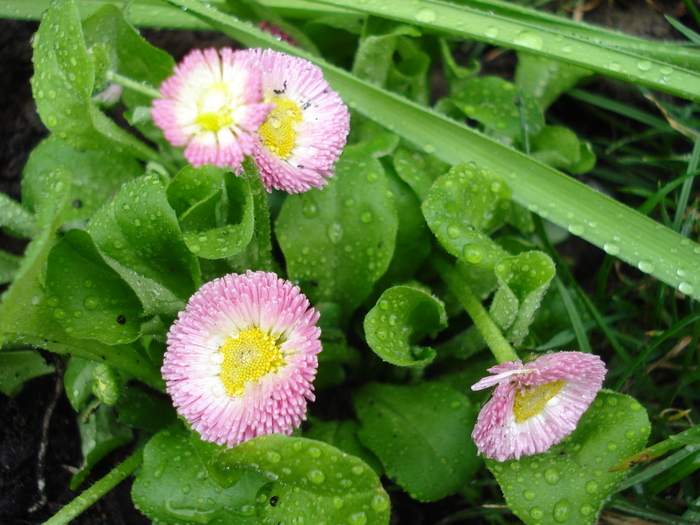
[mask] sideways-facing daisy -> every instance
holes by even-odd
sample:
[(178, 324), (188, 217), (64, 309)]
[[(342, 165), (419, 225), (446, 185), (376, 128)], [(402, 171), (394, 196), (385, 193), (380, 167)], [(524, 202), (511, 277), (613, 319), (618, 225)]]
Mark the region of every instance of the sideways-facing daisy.
[(338, 94), (331, 89), (323, 77), (321, 69), (307, 60), (272, 50), (250, 49), (244, 51), (261, 67), (264, 102), (275, 105), (258, 131), (258, 138), (253, 154), (261, 173), (264, 185), (269, 192), (273, 187), (291, 193), (305, 192), (313, 187), (320, 189), (333, 174), (334, 165), (341, 154), (349, 131), (349, 113)]
[(478, 417), (472, 436), (479, 452), (489, 458), (501, 461), (544, 452), (574, 431), (581, 416), (588, 408), (601, 388), (606, 372), (605, 365), (598, 356), (579, 352), (561, 352), (543, 355), (532, 361), (524, 364), (520, 361), (507, 362), (488, 369), (495, 375), (484, 378), (472, 386), (472, 390), (480, 390), (497, 385), (491, 398), (482, 409)]
[(211, 48), (203, 51), (196, 49), (187, 54), (175, 68), (173, 75), (164, 81), (160, 88), (162, 98), (153, 100), (152, 117), (155, 124), (163, 130), (165, 138), (175, 147), (185, 147), (184, 156), (195, 168), (207, 164), (220, 167), (229, 166), (235, 168), (240, 165), (245, 155), (251, 154), (256, 140), (254, 135), (273, 106), (263, 103), (261, 71), (250, 54), (228, 48), (217, 49)]
[(315, 324), (320, 315), (296, 286), (272, 273), (249, 271), (245, 274), (230, 274), (205, 284), (190, 299), (185, 311), (180, 313), (169, 332), (162, 373), (169, 393), (178, 411), (205, 440), (230, 447), (256, 437), (273, 433), (289, 434), (305, 419), (307, 402), (314, 400), (312, 383), (317, 369), (317, 354), (321, 351), (320, 330)]

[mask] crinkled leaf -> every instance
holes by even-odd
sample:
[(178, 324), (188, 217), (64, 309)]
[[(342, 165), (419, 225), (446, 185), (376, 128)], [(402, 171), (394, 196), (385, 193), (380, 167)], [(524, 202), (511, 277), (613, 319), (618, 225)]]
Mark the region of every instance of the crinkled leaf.
[(383, 467), (378, 457), (362, 444), (358, 439), (357, 432), (360, 427), (359, 421), (353, 419), (325, 421), (311, 419), (311, 428), (303, 435), (305, 437), (327, 443), (349, 454), (360, 458), (376, 472), (379, 477), (383, 474)]
[(54, 372), (54, 366), (47, 364), (45, 360), (40, 353), (34, 350), (21, 350), (17, 351), (4, 351), (0, 352), (0, 391), (8, 396), (13, 397), (21, 391), (25, 382), (36, 377), (48, 374)]
[(497, 174), (473, 166), (461, 165), (453, 168), (434, 183), (422, 207), (426, 221), (440, 243), (448, 252), (462, 261), (488, 268), (492, 267), (499, 260), (508, 254), (488, 236), (491, 231), (502, 225), (511, 205), (509, 188)]
[(83, 463), (81, 467), (71, 480), (70, 487), (73, 491), (78, 488), (90, 473), (92, 469), (104, 456), (116, 448), (130, 442), (133, 436), (131, 430), (119, 424), (116, 420), (114, 410), (106, 405), (99, 405), (96, 410), (90, 410), (86, 416), (77, 420), (81, 438), (83, 459)]
[(597, 158), (590, 143), (586, 141), (582, 141), (579, 143), (580, 155), (580, 160), (577, 162), (567, 167), (566, 170), (572, 174), (577, 175), (586, 173), (593, 169), (597, 162)]
[(422, 36), (420, 32), (416, 27), (380, 18), (369, 17), (363, 28), (363, 34), (356, 52), (352, 70), (353, 74), (378, 86), (384, 86), (386, 82), (391, 68), (398, 38), (401, 34), (416, 37)]
[(131, 342), (138, 338), (142, 308), (139, 298), (129, 285), (105, 260), (90, 235), (84, 230), (73, 229), (68, 231), (58, 244), (51, 250), (47, 262), (46, 277), (47, 303), (55, 317), (67, 333), (80, 338), (93, 338), (108, 344), (118, 344)]
[(14, 278), (20, 266), (22, 259), (21, 257), (4, 251), (0, 250), (0, 284), (10, 283)]
[(431, 56), (424, 50), (421, 40), (407, 36), (397, 38), (397, 52), (400, 58), (391, 66), (386, 84), (387, 89), (393, 92), (398, 93), (422, 105), (428, 105), (431, 93), (431, 80), (429, 75), (432, 64)]
[(110, 266), (115, 269), (137, 294), (147, 314), (156, 313), (173, 313), (183, 308), (186, 301), (194, 292), (200, 283), (199, 267), (196, 258), (187, 247), (180, 234), (180, 230), (175, 213), (167, 202), (165, 190), (160, 180), (153, 176), (146, 176), (127, 183), (112, 200), (95, 214), (87, 228)]
[(58, 169), (42, 175), (42, 187), (40, 204), (35, 214), (38, 234), (29, 244), (25, 250), (25, 254), (8, 291), (4, 293), (0, 307), (0, 345), (7, 341), (39, 332), (46, 337), (52, 337), (63, 332), (51, 315), (46, 315), (45, 294), (43, 288), (47, 255), (56, 241), (56, 232), (62, 223), (62, 214), (66, 206), (71, 177), (63, 170)]
[(537, 100), (524, 93), (519, 93), (515, 85), (501, 77), (491, 76), (482, 76), (470, 80), (457, 92), (450, 96), (450, 100), (456, 105), (469, 117), (478, 121), (493, 133), (506, 136), (518, 141), (523, 141), (523, 130), (529, 135), (537, 132), (544, 124), (544, 117)]
[(125, 386), (115, 407), (118, 414), (117, 418), (120, 423), (129, 427), (142, 429), (151, 432), (156, 432), (173, 423), (177, 416), (170, 399), (163, 395), (144, 388), (138, 384), (131, 382)]
[(32, 238), (36, 232), (36, 225), (34, 216), (28, 209), (23, 205), (3, 193), (0, 193), (0, 226), (13, 234), (23, 238)]
[(95, 72), (93, 58), (86, 48), (78, 10), (74, 0), (56, 0), (45, 14), (38, 31), (34, 37), (34, 53), (33, 60), (35, 73), (31, 81), (38, 112), (47, 128), (79, 149), (103, 149), (114, 150), (118, 153), (127, 150), (142, 159), (153, 159), (155, 153), (101, 112), (91, 98), (95, 81)]
[(22, 188), (22, 201), (30, 209), (35, 210), (41, 196), (41, 177), (45, 172), (60, 166), (71, 175), (71, 186), (68, 199), (72, 206), (67, 208), (63, 218), (67, 222), (90, 218), (124, 183), (144, 173), (143, 167), (134, 157), (126, 153), (118, 153), (112, 149), (79, 150), (53, 134), (33, 149), (23, 171)]
[(650, 432), (649, 420), (642, 406), (631, 397), (608, 391), (601, 391), (589, 409), (582, 417), (576, 430), (559, 444), (552, 447), (546, 452), (500, 463), (493, 460), (487, 460), (487, 465), (494, 475), (502, 489), (509, 507), (519, 518), (529, 525), (554, 525), (563, 523), (585, 525), (596, 523), (604, 504), (608, 500), (622, 480), (630, 473), (629, 469), (610, 472), (611, 468), (624, 459), (637, 453), (644, 447)]
[(313, 303), (328, 301), (340, 304), (346, 317), (369, 295), (375, 282), (385, 273), (393, 254), (398, 224), (392, 193), (379, 160), (368, 158), (363, 146), (347, 147), (336, 167), (336, 175), (321, 192), (313, 191), (287, 197), (282, 207), (276, 226), (276, 233), (287, 263), (289, 278), (299, 281), (305, 292)]
[(591, 71), (568, 64), (549, 59), (545, 57), (518, 51), (518, 63), (515, 74), (515, 85), (538, 102), (543, 111), (562, 94), (568, 91), (582, 79), (593, 74)]
[(426, 366), (435, 358), (435, 352), (432, 348), (416, 346), (427, 334), (433, 336), (447, 326), (447, 317), (443, 303), (438, 299), (418, 289), (407, 286), (396, 286), (385, 291), (374, 306), (365, 317), (364, 328), (367, 343), (383, 360), (398, 366)]
[(420, 201), (424, 201), (428, 196), (431, 187), (437, 178), (445, 174), (449, 168), (449, 166), (435, 157), (426, 155), (420, 152), (401, 147), (396, 152), (393, 160), (395, 169), (400, 178), (410, 186)]
[(353, 399), (355, 409), (362, 425), (358, 433), (361, 442), (376, 454), (381, 460), (389, 477), (394, 479), (415, 499), (422, 501), (436, 501), (459, 490), (475, 473), (481, 464), (470, 436), (476, 419), (477, 410), (466, 397), (443, 383), (427, 382), (416, 386), (402, 386), (371, 383), (356, 391)]
[(205, 166), (199, 169), (189, 166), (180, 171), (167, 190), (168, 199), (179, 217), (184, 239), (191, 251), (200, 257), (211, 259), (219, 259), (231, 256), (241, 251), (252, 238), (254, 226), (252, 196), (246, 179), (237, 177), (232, 172), (211, 166)]
[(132, 498), (136, 507), (153, 521), (191, 525), (206, 523), (212, 525), (254, 525), (258, 523), (255, 516), (255, 498), (258, 491), (267, 482), (264, 478), (252, 472), (245, 473), (233, 487), (224, 489), (212, 481), (190, 442), (191, 433), (178, 423), (157, 433), (144, 448), (143, 466), (138, 473), (132, 487)]
[(531, 155), (544, 163), (556, 168), (562, 168), (567, 169), (571, 166), (577, 165), (581, 159), (581, 148), (580, 143), (577, 137), (570, 129), (559, 126), (546, 126), (537, 134), (531, 138)]
[(506, 337), (515, 344), (520, 344), (527, 334), (535, 313), (556, 272), (554, 264), (549, 256), (543, 252), (533, 251), (502, 259), (496, 265), (494, 269), (498, 282), (499, 287), (494, 296), (490, 311), (492, 318), (506, 333)]
[(276, 504), (271, 505), (269, 500), (258, 499), (256, 507), (259, 523), (267, 524), (288, 523), (298, 523), (301, 516), (329, 523), (362, 523), (368, 525), (389, 524), (390, 500), (374, 471), (358, 458), (350, 455), (324, 442), (278, 434), (272, 434), (253, 439), (218, 454), (210, 465), (214, 470), (243, 469), (259, 472), (275, 483), (264, 492), (271, 498), (277, 496)]
[(90, 360), (79, 358), (74, 356), (69, 358), (65, 371), (63, 382), (66, 394), (69, 401), (76, 412), (81, 412), (93, 394), (92, 386), (94, 382), (93, 375), (93, 370), (99, 363)]

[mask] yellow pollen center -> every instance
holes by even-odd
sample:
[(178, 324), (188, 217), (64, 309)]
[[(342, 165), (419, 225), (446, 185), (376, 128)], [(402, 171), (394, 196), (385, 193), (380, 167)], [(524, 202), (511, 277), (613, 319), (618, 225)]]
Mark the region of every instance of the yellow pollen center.
[(202, 97), (200, 101), (196, 122), (209, 131), (217, 132), (221, 129), (228, 126), (233, 123), (233, 120), (229, 106), (231, 102), (231, 97), (228, 86), (222, 82), (214, 82)]
[(289, 157), (295, 145), (296, 133), (296, 123), (303, 120), (300, 107), (294, 102), (288, 99), (283, 99), (275, 98), (268, 102), (277, 104), (275, 108), (269, 113), (266, 120), (259, 128), (259, 132), (266, 146), (269, 150), (280, 158), (285, 159)]
[(258, 328), (252, 328), (241, 332), (235, 337), (229, 337), (219, 349), (223, 356), (223, 361), (221, 365), (221, 378), (229, 396), (238, 396), (244, 391), (246, 382), (251, 381), (258, 381), (261, 377), (270, 372), (274, 372), (285, 364), (281, 354), (272, 337), (262, 333)]
[(523, 389), (516, 392), (513, 411), (515, 416), (515, 422), (521, 423), (534, 416), (539, 414), (549, 400), (556, 396), (566, 383), (560, 380), (545, 384), (531, 390)]

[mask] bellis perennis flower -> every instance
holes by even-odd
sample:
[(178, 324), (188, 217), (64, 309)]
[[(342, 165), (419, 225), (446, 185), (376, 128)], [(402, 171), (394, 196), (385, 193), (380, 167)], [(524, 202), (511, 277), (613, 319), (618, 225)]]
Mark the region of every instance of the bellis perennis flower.
[(305, 419), (307, 400), (314, 401), (312, 382), (317, 368), (317, 355), (321, 349), (319, 328), (314, 326), (319, 316), (297, 287), (271, 273), (249, 271), (244, 275), (230, 274), (206, 284), (192, 296), (184, 312), (180, 312), (168, 335), (168, 345), (162, 370), (167, 390), (179, 412), (205, 440), (230, 447), (256, 437), (273, 433), (289, 434)]
[(598, 356), (579, 352), (560, 352), (543, 355), (532, 361), (524, 364), (520, 361), (507, 362), (488, 369), (495, 375), (484, 378), (472, 386), (472, 390), (481, 390), (496, 385), (492, 397), (481, 410), (472, 435), (479, 452), (489, 458), (501, 461), (544, 452), (574, 431), (581, 416), (588, 408), (601, 388), (606, 372), (605, 365)]
[(174, 74), (161, 85), (160, 92), (164, 98), (153, 100), (152, 119), (164, 132), (165, 138), (175, 147), (185, 147), (184, 156), (195, 167), (210, 164), (216, 166), (238, 168), (245, 155), (251, 154), (257, 139), (255, 133), (273, 107), (262, 100), (262, 74), (251, 55), (225, 47), (220, 50), (211, 48), (203, 51), (196, 49), (190, 52), (175, 68)]
[(333, 174), (334, 165), (342, 152), (349, 130), (349, 113), (338, 94), (332, 90), (324, 79), (321, 69), (309, 61), (272, 50), (250, 49), (244, 52), (262, 69), (262, 86), (265, 102), (275, 105), (258, 131), (258, 139), (253, 154), (262, 176), (264, 185), (270, 191), (272, 187), (291, 193), (304, 192), (313, 187), (320, 189)]

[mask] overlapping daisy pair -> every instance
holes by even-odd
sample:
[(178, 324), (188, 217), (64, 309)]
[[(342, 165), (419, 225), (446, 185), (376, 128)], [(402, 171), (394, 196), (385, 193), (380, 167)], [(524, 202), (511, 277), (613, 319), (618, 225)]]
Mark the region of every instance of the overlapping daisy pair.
[(230, 274), (206, 283), (194, 294), (169, 331), (162, 373), (169, 393), (179, 413), (204, 440), (231, 447), (259, 436), (275, 433), (291, 434), (306, 416), (307, 401), (314, 401), (312, 382), (317, 370), (317, 354), (321, 351), (320, 330), (315, 324), (319, 315), (298, 287), (272, 273), (248, 271), (244, 274)]
[(229, 48), (218, 49), (192, 50), (175, 68), (174, 74), (163, 83), (160, 89), (162, 98), (153, 100), (152, 118), (172, 145), (184, 148), (185, 159), (196, 167), (207, 164), (239, 170), (244, 156), (252, 155), (259, 167), (266, 190), (278, 189), (291, 193), (303, 192), (313, 188), (322, 188), (333, 174), (334, 165), (342, 152), (349, 130), (349, 112), (336, 92), (329, 87), (320, 69), (309, 61), (272, 50), (251, 49), (234, 51)]
[(574, 431), (580, 418), (590, 405), (601, 388), (606, 374), (605, 365), (598, 356), (581, 352), (570, 351), (542, 355), (531, 362), (513, 361), (503, 363), (488, 369), (493, 375), (482, 379), (472, 386), (472, 390), (481, 390), (496, 385), (492, 396), (480, 412), (472, 436), (479, 452), (488, 458), (502, 461), (545, 452)]

